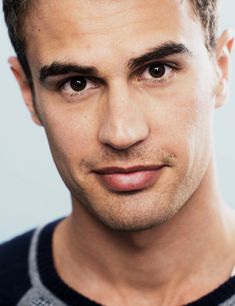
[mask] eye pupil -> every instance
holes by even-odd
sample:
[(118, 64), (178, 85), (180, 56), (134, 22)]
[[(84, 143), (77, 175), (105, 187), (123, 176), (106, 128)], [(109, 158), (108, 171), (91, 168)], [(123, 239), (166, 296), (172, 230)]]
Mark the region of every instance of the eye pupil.
[(166, 71), (166, 69), (164, 65), (152, 65), (149, 69), (149, 73), (150, 73), (152, 77), (156, 78), (160, 78), (163, 77)]
[(73, 90), (78, 92), (84, 90), (86, 88), (87, 82), (85, 78), (77, 77), (72, 79), (71, 78), (70, 85)]

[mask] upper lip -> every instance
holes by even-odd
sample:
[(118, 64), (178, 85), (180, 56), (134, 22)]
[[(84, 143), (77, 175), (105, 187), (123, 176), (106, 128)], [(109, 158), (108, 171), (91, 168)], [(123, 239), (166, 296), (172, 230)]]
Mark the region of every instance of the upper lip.
[(148, 166), (142, 165), (136, 165), (138, 166), (124, 167), (105, 167), (94, 170), (95, 173), (100, 174), (110, 174), (123, 173), (125, 174), (140, 171), (151, 171), (156, 170), (164, 166), (165, 165), (146, 165)]

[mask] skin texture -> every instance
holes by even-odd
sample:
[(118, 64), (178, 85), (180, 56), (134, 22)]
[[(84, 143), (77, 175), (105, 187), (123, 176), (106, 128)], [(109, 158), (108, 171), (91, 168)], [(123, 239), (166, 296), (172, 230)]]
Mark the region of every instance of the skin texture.
[[(35, 82), (35, 100), (40, 120), (45, 127), (54, 159), (65, 182), (74, 197), (87, 207), (106, 224), (114, 228), (132, 230), (144, 229), (169, 219), (188, 199), (197, 187), (206, 171), (211, 155), (211, 130), (212, 116), (215, 103), (213, 76), (214, 72), (201, 36), (200, 24), (191, 20), (190, 26), (185, 26), (189, 18), (187, 9), (181, 9), (178, 1), (162, 7), (158, 2), (153, 12), (150, 16), (151, 7), (145, 9), (138, 3), (133, 15), (125, 14), (134, 7), (132, 2), (126, 5), (103, 3), (104, 16), (86, 18), (87, 11), (95, 5), (89, 0), (83, 9), (79, 6), (71, 16), (65, 17), (63, 12), (67, 9), (68, 4), (62, 4), (58, 12), (58, 17), (53, 19), (47, 18), (41, 22), (34, 16), (35, 27), (38, 28), (38, 35), (28, 33), (29, 39), (35, 42), (27, 51)], [(131, 57), (135, 57), (164, 42), (187, 40), (189, 50), (194, 50), (194, 55), (190, 58), (178, 59), (181, 71), (176, 72), (168, 84), (153, 86), (143, 81), (136, 81), (136, 74), (130, 77), (131, 72), (127, 71), (126, 63)], [(57, 92), (41, 86), (36, 79), (38, 72), (42, 65), (49, 64), (56, 60), (74, 62), (96, 67), (108, 84), (92, 91), (82, 99), (65, 97)], [(158, 183), (152, 188), (133, 195), (111, 193), (102, 186), (90, 171), (99, 168), (110, 166), (158, 165), (164, 163), (165, 155), (171, 167), (164, 169)], [(173, 17), (169, 27), (169, 19), (155, 21), (155, 11), (159, 11), (159, 16), (166, 16), (168, 10), (179, 10)], [(47, 4), (42, 1), (43, 5), (39, 6), (40, 15), (49, 14), (45, 11), (52, 9), (53, 4)], [(120, 25), (124, 13), (128, 29), (123, 34), (123, 29)], [(149, 17), (148, 23), (146, 18), (139, 20), (142, 12)], [(199, 76), (198, 67), (199, 62), (204, 74)], [(197, 27), (197, 34), (192, 40), (191, 33)], [(174, 24), (179, 24), (178, 28), (180, 33), (176, 33)], [(57, 28), (58, 20), (63, 20), (61, 27)], [(106, 24), (99, 21), (106, 17)], [(77, 27), (75, 27), (75, 19), (79, 19)], [(63, 47), (61, 48), (61, 38), (63, 37)], [(166, 28), (166, 33), (162, 31), (162, 27)], [(69, 33), (63, 29), (72, 29)], [(175, 130), (179, 136), (175, 138)], [(146, 27), (139, 27), (143, 23)], [(37, 48), (42, 44), (44, 48)], [(90, 19), (95, 20), (91, 24)], [(201, 52), (195, 51), (200, 48)]]
[[(214, 168), (213, 135), (213, 110), (224, 103), (227, 93), (229, 54), (234, 40), (227, 31), (219, 39), (216, 54), (209, 54), (204, 43), (204, 34), (200, 23), (186, 1), (170, 0), (163, 1), (157, 0), (144, 2), (139, 0), (115, 1), (89, 1), (69, 0), (57, 2), (37, 1), (37, 11), (32, 11), (28, 17), (27, 42), (27, 55), (32, 72), (35, 92), (33, 97), (17, 59), (10, 58), (12, 69), (21, 87), (24, 99), (34, 121), (45, 128), (52, 154), (58, 169), (72, 196), (73, 210), (71, 215), (57, 227), (54, 239), (54, 251), (57, 270), (63, 279), (74, 289), (106, 305), (182, 305), (202, 296), (226, 280), (235, 261), (231, 254), (234, 250), (234, 222), (219, 195)], [(104, 167), (131, 167), (137, 165), (163, 166), (157, 180), (149, 186), (133, 192), (114, 192), (101, 183), (94, 171)], [(53, 63), (94, 66), (99, 76), (89, 75), (88, 87), (81, 93), (75, 93), (68, 82), (62, 88), (57, 86), (60, 81), (79, 75), (74, 72), (40, 81), (40, 69)], [(168, 42), (184, 44), (188, 51), (161, 59), (166, 69), (164, 77), (157, 80), (150, 75), (148, 68), (154, 61), (134, 69), (128, 66), (130, 59), (138, 57)], [(211, 245), (216, 255), (212, 257), (209, 251)], [(92, 284), (88, 280), (92, 278), (97, 281)], [(93, 245), (90, 241), (97, 241), (97, 245)], [(223, 261), (222, 267), (215, 269)]]

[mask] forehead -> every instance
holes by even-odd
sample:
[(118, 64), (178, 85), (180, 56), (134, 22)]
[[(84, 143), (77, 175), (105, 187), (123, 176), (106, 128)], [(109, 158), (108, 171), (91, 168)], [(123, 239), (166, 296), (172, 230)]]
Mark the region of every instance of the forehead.
[[(51, 62), (55, 58), (59, 60), (66, 60), (66, 57), (79, 57), (81, 61), (85, 61), (89, 58), (90, 63), (100, 57), (108, 57), (112, 51), (112, 56), (120, 57), (126, 52), (132, 57), (136, 51), (140, 52), (145, 49), (148, 43), (150, 47), (166, 41), (177, 41), (187, 44), (194, 44), (198, 37), (202, 40), (202, 32), (200, 24), (193, 12), (191, 6), (188, 1), (176, 0), (59, 0), (52, 0), (48, 1), (44, 0), (38, 0), (28, 16), (28, 20), (26, 24), (27, 52), (29, 56), (36, 58), (40, 61), (46, 61)], [(192, 33), (194, 33), (194, 39), (192, 39)], [(34, 31), (30, 31), (33, 27)], [(184, 42), (188, 39), (188, 43)]]

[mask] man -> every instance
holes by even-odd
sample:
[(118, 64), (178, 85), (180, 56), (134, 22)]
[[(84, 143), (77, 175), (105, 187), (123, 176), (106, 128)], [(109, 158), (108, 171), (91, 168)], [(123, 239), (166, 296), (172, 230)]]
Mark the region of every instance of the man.
[(71, 194), (73, 210), (70, 216), (18, 237), (2, 245), (0, 249), (0, 305), (110, 305), (153, 306), (200, 305), (235, 305), (235, 280), (232, 276), (235, 263), (235, 213), (225, 205), (218, 189), (215, 172), (213, 141), (213, 125), (214, 109), (223, 105), (227, 97), (230, 53), (233, 43), (231, 32), (226, 31), (217, 39), (216, 32), (218, 4), (216, 0), (209, 1), (197, 0), (114, 0), (49, 0), (22, 1), (4, 0), (3, 5), (10, 36), (18, 56), (9, 60), (13, 72), (19, 84), (26, 104), (35, 122), (45, 128), (52, 154), (58, 169)]

